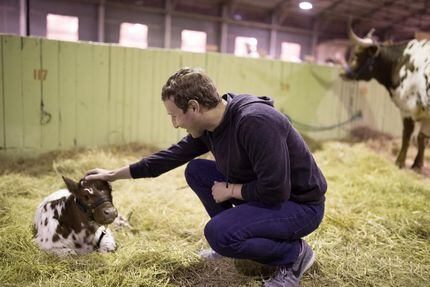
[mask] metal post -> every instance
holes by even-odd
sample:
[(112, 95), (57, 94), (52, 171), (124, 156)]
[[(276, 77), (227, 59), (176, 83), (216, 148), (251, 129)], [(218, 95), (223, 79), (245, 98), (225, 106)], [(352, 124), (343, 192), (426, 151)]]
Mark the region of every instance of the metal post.
[(28, 36), (30, 35), (29, 18), (29, 0), (20, 0), (20, 10), (19, 25), (20, 35), (23, 36)]
[(319, 29), (318, 31), (319, 24), (320, 22), (318, 18), (316, 19), (315, 19), (313, 23), (312, 36), (311, 49), (311, 53), (315, 60), (316, 60), (317, 53), (316, 52), (318, 42), (319, 34)]
[(273, 12), (272, 15), (271, 21), (272, 25), (270, 31), (270, 37), (269, 50), (269, 54), (272, 59), (275, 59), (276, 57), (276, 53), (277, 37), (277, 33), (276, 26), (275, 26), (277, 23), (276, 18), (276, 14), (275, 16)]
[(228, 17), (228, 6), (225, 4), (223, 4), (222, 9), (221, 31), (220, 42), (220, 47), (219, 51), (222, 53), (227, 53), (227, 49), (228, 31), (228, 25), (226, 21)]
[(30, 36), (30, 0), (26, 0), (26, 6), (25, 4), (26, 8), (26, 36)]
[(165, 6), (166, 10), (165, 19), (165, 24), (164, 43), (164, 48), (168, 49), (171, 48), (171, 26), (172, 18), (171, 20), (172, 1), (170, 0), (166, 0)]
[(105, 31), (105, 0), (100, 0), (98, 7), (98, 42), (103, 42), (105, 41), (104, 37)]

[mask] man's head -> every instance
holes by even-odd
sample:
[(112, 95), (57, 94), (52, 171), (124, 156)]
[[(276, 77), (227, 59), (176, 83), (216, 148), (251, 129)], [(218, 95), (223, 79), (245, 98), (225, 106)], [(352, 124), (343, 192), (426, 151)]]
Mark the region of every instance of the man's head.
[(192, 68), (182, 68), (170, 77), (162, 89), (162, 101), (173, 100), (176, 106), (186, 113), (189, 108), (190, 101), (193, 100), (197, 101), (201, 106), (207, 109), (213, 109), (221, 100), (221, 99), (212, 80), (200, 69)]
[(185, 128), (194, 138), (201, 136), (205, 128), (203, 113), (216, 107), (222, 101), (213, 82), (202, 70), (191, 68), (182, 68), (170, 77), (162, 89), (162, 99), (168, 113), (172, 118), (172, 123), (175, 128)]

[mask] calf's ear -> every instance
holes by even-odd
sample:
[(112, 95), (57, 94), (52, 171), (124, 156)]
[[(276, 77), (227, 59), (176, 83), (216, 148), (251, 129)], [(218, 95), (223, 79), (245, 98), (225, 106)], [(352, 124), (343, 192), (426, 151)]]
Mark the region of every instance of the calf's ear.
[(68, 178), (64, 176), (62, 176), (63, 179), (65, 183), (68, 190), (72, 193), (76, 193), (78, 190), (78, 183), (69, 178)]

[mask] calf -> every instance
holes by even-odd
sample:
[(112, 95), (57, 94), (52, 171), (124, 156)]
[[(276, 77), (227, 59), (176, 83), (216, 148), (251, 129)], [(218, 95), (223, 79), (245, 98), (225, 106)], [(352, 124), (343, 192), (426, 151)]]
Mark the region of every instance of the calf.
[(396, 160), (396, 164), (400, 167), (404, 167), (407, 152), (411, 136), (414, 130), (415, 123), (419, 124), (419, 133), (417, 138), (418, 148), (418, 152), (414, 161), (412, 168), (419, 170), (423, 167), (424, 161), (424, 152), (427, 139), (430, 135), (430, 41), (426, 40), (411, 40), (407, 42), (396, 44), (382, 44), (375, 41), (371, 38), (372, 31), (364, 38), (359, 37), (352, 31), (351, 22), (348, 28), (349, 39), (354, 45), (354, 50), (350, 61), (342, 77), (351, 80), (366, 80), (375, 79), (387, 89), (394, 103), (400, 110), (403, 120), (403, 128), (402, 145)]
[(63, 176), (64, 181), (68, 189), (61, 189), (45, 198), (37, 208), (34, 219), (35, 237), (35, 241), (41, 249), (61, 256), (68, 255), (84, 254), (97, 250), (101, 252), (114, 251), (116, 247), (114, 239), (111, 232), (104, 226), (113, 222), (118, 214), (116, 208), (113, 206), (111, 193), (112, 189), (108, 182), (99, 180), (87, 181), (83, 179), (77, 182)]

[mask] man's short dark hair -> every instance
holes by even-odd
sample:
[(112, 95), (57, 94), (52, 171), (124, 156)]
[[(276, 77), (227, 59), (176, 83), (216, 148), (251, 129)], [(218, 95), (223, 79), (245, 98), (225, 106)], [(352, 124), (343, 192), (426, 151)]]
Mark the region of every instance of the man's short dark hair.
[(173, 98), (174, 104), (185, 113), (187, 112), (188, 106), (190, 100), (196, 100), (199, 104), (208, 109), (214, 108), (217, 104), (221, 102), (221, 99), (213, 82), (201, 69), (193, 68), (182, 68), (170, 77), (162, 89), (162, 93), (161, 97), (163, 101)]

